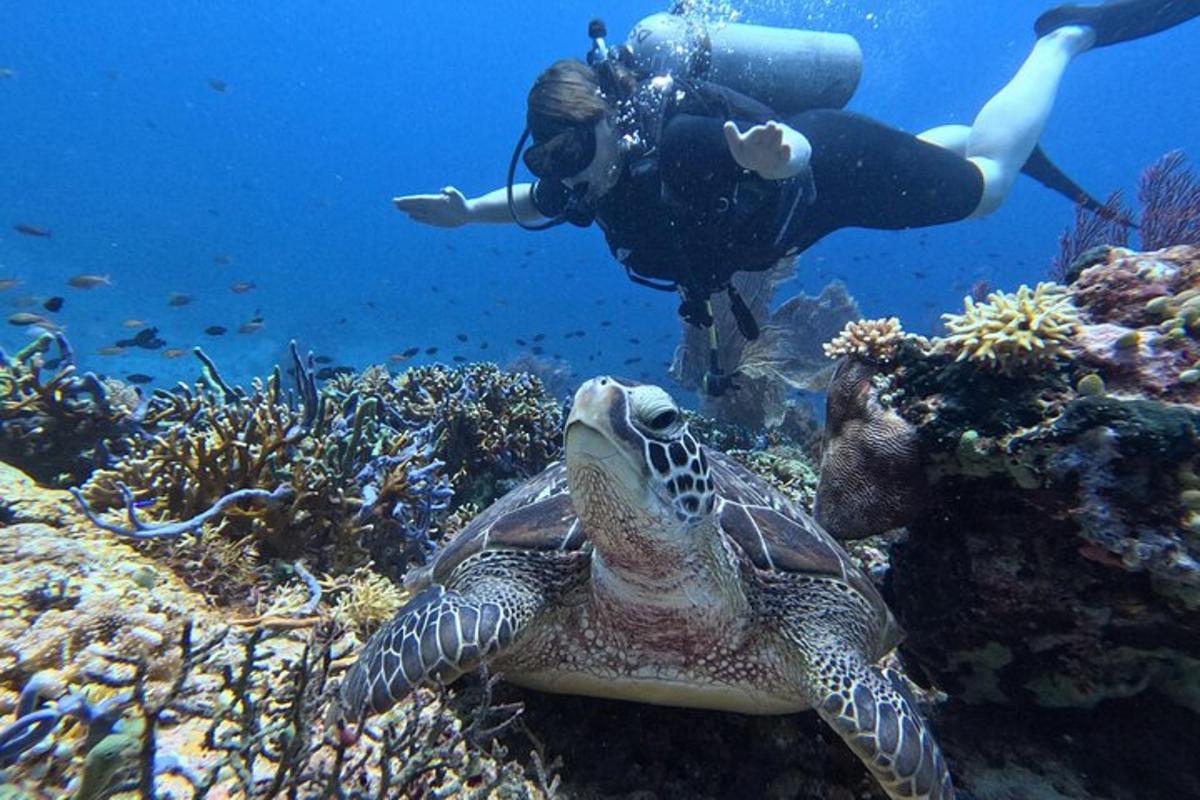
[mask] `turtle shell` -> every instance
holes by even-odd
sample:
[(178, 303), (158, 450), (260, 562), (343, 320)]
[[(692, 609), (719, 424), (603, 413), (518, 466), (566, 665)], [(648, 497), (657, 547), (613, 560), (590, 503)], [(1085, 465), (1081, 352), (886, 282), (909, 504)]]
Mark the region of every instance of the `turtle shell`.
[(538, 475), (503, 496), (475, 518), (448, 544), (437, 553), (429, 566), (419, 571), (405, 583), (414, 588), (422, 586), (430, 581), (439, 582), (445, 581), (453, 570), (471, 556), (487, 548), (498, 548), (545, 551), (555, 550), (568, 551), (579, 550), (585, 545), (586, 539), (568, 494), (565, 463), (555, 462)]
[(868, 600), (881, 616), (884, 652), (895, 645), (901, 636), (900, 629), (871, 580), (858, 568), (830, 535), (807, 513), (764, 480), (724, 454), (706, 448), (712, 478), (721, 501), (717, 507), (718, 523), (724, 535), (735, 544), (758, 569), (771, 572), (832, 577), (841, 580)]

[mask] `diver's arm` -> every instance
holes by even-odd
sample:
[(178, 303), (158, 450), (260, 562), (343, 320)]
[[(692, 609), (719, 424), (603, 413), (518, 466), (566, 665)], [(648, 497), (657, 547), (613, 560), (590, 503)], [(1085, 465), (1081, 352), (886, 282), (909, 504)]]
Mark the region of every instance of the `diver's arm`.
[(781, 180), (793, 177), (808, 168), (812, 152), (811, 144), (805, 136), (787, 125), (776, 121), (751, 127), (743, 134), (734, 123), (727, 121), (723, 129), (731, 155), (741, 168), (756, 172), (762, 177), (769, 180)]
[[(400, 196), (392, 199), (397, 209), (406, 213), (415, 221), (439, 227), (453, 228), (476, 223), (512, 223), (513, 219), (508, 207), (507, 188), (497, 189), (475, 198), (467, 199), (457, 188), (446, 187), (438, 194)], [(536, 223), (545, 219), (534, 206), (531, 194), (532, 183), (513, 184), (514, 207), (523, 222)]]

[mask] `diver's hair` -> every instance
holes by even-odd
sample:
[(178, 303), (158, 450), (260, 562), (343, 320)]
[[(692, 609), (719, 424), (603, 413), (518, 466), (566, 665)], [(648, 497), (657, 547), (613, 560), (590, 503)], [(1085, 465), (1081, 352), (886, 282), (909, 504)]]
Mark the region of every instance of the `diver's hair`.
[(609, 93), (616, 92), (619, 97), (607, 97), (593, 68), (575, 59), (563, 59), (556, 62), (539, 75), (530, 90), (527, 102), (527, 121), (536, 142), (547, 138), (565, 127), (593, 124), (612, 112), (616, 101), (631, 94), (636, 85), (636, 79), (632, 72), (620, 65), (613, 65), (617, 86), (608, 89)]

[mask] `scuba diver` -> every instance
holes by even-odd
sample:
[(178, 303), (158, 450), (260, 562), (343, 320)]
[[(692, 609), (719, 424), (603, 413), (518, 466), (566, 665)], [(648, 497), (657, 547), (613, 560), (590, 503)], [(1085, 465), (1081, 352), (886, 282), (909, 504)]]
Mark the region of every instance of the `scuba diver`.
[[(757, 338), (757, 323), (729, 281), (735, 272), (765, 270), (841, 228), (908, 229), (986, 216), (1000, 207), (1021, 172), (1095, 211), (1107, 210), (1057, 169), (1037, 146), (1068, 63), (1084, 51), (1154, 34), (1200, 15), (1200, 0), (1113, 0), (1099, 5), (1067, 4), (1053, 8), (1036, 19), (1034, 48), (1013, 78), (983, 106), (971, 125), (946, 125), (913, 135), (841, 108), (857, 84), (856, 72), (840, 96), (806, 100), (810, 107), (794, 113), (754, 98), (754, 79), (734, 90), (709, 69), (712, 80), (695, 78), (732, 50), (706, 38), (688, 65), (664, 65), (662, 55), (680, 50), (676, 41), (643, 57), (655, 31), (636, 26), (627, 46), (606, 47), (603, 23), (595, 19), (588, 28), (594, 44), (587, 61), (559, 60), (539, 76), (528, 93), (527, 126), (513, 154), (506, 187), (469, 199), (452, 186), (439, 193), (396, 197), (393, 204), (416, 221), (440, 227), (510, 221), (535, 230), (565, 223), (601, 226), (611, 252), (635, 282), (680, 294), (680, 315), (691, 324), (710, 328), (710, 368), (703, 387), (712, 396), (737, 387), (719, 365), (710, 297), (724, 290), (743, 337)], [(537, 181), (513, 184), (517, 160), (530, 135), (534, 143), (522, 155)], [(799, 85), (818, 85), (822, 76), (805, 75)], [(836, 53), (811, 63), (835, 64)]]

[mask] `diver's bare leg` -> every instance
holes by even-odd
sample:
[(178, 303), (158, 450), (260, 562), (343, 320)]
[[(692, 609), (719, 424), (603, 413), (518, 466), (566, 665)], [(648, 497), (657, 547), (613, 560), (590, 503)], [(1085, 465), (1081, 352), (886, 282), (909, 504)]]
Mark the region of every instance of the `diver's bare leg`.
[(964, 155), (981, 169), (985, 181), (983, 197), (972, 217), (983, 217), (999, 208), (1039, 140), (1050, 115), (1063, 74), (1073, 58), (1091, 47), (1096, 37), (1090, 28), (1071, 25), (1059, 28), (1038, 39), (1032, 51), (1017, 73), (980, 111), (971, 127)]

